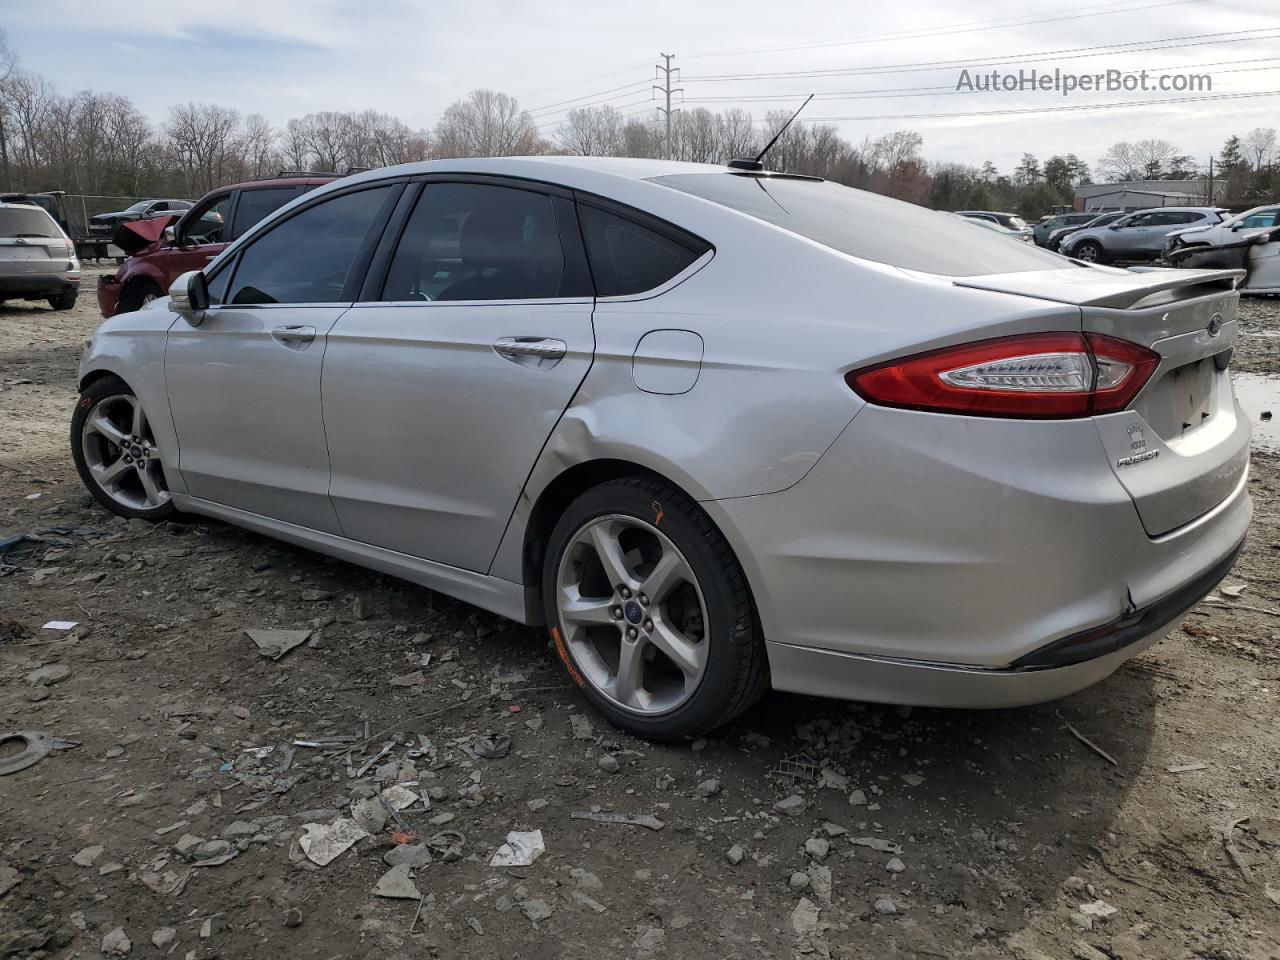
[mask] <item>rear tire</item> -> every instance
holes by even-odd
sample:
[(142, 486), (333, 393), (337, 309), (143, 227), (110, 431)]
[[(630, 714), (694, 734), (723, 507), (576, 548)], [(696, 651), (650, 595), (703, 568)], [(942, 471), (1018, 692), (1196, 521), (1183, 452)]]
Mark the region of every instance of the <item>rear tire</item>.
[(588, 489), (569, 505), (551, 534), (543, 567), (542, 586), (544, 610), (554, 646), (571, 677), (595, 707), (614, 724), (638, 736), (655, 740), (691, 738), (723, 725), (751, 706), (770, 686), (763, 640), (745, 577), (725, 538), (696, 503), (665, 481), (629, 476)]
[(128, 284), (121, 294), (118, 312), (131, 312), (140, 309), (152, 301), (164, 295), (163, 291), (157, 284), (150, 280), (137, 280)]
[(48, 299), (49, 305), (55, 310), (71, 310), (75, 305), (77, 300), (78, 292), (74, 290), (70, 291), (66, 291)]

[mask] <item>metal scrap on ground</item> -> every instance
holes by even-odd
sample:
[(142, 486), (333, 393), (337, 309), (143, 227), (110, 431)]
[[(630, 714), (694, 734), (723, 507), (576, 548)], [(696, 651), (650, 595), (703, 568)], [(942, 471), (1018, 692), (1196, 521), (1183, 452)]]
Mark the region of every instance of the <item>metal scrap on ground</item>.
[(660, 830), (665, 826), (665, 822), (654, 816), (650, 815), (631, 816), (617, 813), (582, 811), (575, 811), (570, 814), (572, 819), (587, 820), (607, 824), (618, 824), (644, 827), (655, 831)]

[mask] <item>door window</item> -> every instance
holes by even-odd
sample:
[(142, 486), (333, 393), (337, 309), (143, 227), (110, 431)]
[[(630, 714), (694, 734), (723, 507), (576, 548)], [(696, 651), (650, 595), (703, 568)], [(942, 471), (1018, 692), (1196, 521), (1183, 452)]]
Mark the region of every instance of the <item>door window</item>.
[(226, 234), (226, 222), (230, 212), (232, 194), (228, 193), (210, 199), (185, 217), (179, 232), (180, 245), (197, 245), (223, 243), (228, 241)]
[(552, 197), (532, 191), (487, 184), (463, 183), (428, 183), (409, 218), (389, 268), (381, 299), (385, 301), (480, 301), (542, 299), (564, 296), (565, 261)]
[(592, 206), (580, 205), (579, 210), (589, 259), (598, 296), (622, 296), (644, 292), (662, 285), (688, 267), (710, 248), (706, 243), (690, 235), (686, 240), (649, 228), (629, 219)]
[(236, 239), (268, 215), (299, 195), (299, 187), (292, 186), (250, 190), (242, 190), (235, 212), (230, 239)]
[(382, 220), (384, 208), (399, 192), (395, 186), (383, 186), (326, 199), (288, 218), (252, 241), (242, 254), (233, 278), (228, 303), (238, 305), (255, 305), (279, 303), (342, 303), (349, 275), (371, 227)]

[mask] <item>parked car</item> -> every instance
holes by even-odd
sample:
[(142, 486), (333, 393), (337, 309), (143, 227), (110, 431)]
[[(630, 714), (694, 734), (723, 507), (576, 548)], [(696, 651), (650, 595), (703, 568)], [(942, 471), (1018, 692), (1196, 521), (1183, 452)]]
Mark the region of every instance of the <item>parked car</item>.
[(724, 723), (773, 688), (858, 700), (990, 708), (1054, 699), (1098, 681), (1153, 643), (1220, 580), (1234, 562), (1250, 523), (1249, 421), (1236, 406), (1229, 374), (1238, 302), (1233, 271), (1133, 272), (1079, 264), (904, 202), (807, 177), (656, 160), (552, 157), (441, 160), (372, 171), (321, 187), (254, 226), (203, 269), (178, 277), (167, 300), (104, 321), (84, 351), (72, 424), (72, 455), (86, 487), (111, 512), (157, 522), (181, 512), (217, 518), (428, 586), (524, 623), (543, 623), (569, 677), (610, 721), (647, 738), (685, 738)]
[(1238, 287), (1242, 295), (1280, 295), (1280, 226), (1274, 226), (1269, 229), (1243, 229), (1237, 233), (1227, 232), (1225, 242), (1213, 245), (1200, 243), (1174, 248), (1167, 255), (1170, 265), (1184, 269), (1245, 269), (1245, 279)]
[(971, 211), (957, 211), (958, 215), (966, 218), (994, 223), (1003, 228), (1016, 234), (1018, 238), (1031, 242), (1033, 238), (1032, 230), (1021, 217), (1008, 213), (991, 211)]
[(241, 235), (265, 216), (305, 192), (337, 178), (338, 174), (318, 174), (284, 176), (234, 184), (209, 192), (174, 222), (170, 217), (162, 223), (151, 222), (147, 228), (136, 227), (116, 234), (116, 241), (130, 256), (113, 275), (100, 277), (97, 291), (100, 309), (104, 317), (136, 309), (164, 295), (172, 281), (183, 272), (200, 268), (213, 259), (232, 240)]
[(121, 211), (99, 214), (89, 218), (88, 229), (91, 235), (110, 238), (122, 223), (143, 220), (150, 220), (158, 217), (180, 215), (192, 206), (191, 201), (175, 199), (154, 199), (139, 201)]
[(1181, 227), (1213, 225), (1222, 221), (1224, 212), (1221, 208), (1201, 207), (1164, 207), (1138, 211), (1119, 218), (1104, 227), (1092, 227), (1080, 230), (1066, 238), (1060, 245), (1060, 252), (1069, 257), (1087, 262), (1130, 261), (1155, 260), (1164, 253), (1166, 234)]
[(29, 301), (46, 300), (55, 310), (69, 310), (75, 305), (81, 279), (79, 262), (76, 257), (74, 244), (46, 210), (34, 204), (0, 202), (0, 301), (20, 299)]
[(1089, 212), (1082, 213), (1065, 213), (1044, 218), (1032, 227), (1034, 241), (1038, 246), (1046, 247), (1050, 234), (1060, 228), (1085, 225), (1096, 218), (1096, 214)]
[(1126, 215), (1125, 211), (1114, 211), (1101, 214), (1091, 213), (1089, 220), (1082, 224), (1071, 225), (1059, 227), (1050, 233), (1044, 245), (1046, 249), (1056, 252), (1060, 249), (1060, 245), (1065, 238), (1080, 230), (1105, 226)]
[(1175, 248), (1198, 245), (1215, 246), (1237, 242), (1280, 225), (1280, 204), (1270, 204), (1256, 207), (1226, 219), (1217, 224), (1197, 226), (1173, 231), (1166, 238), (1166, 254)]
[(1021, 241), (1026, 239), (1024, 233), (1004, 227), (996, 221), (983, 218), (964, 217), (957, 214), (950, 214), (959, 222), (967, 225), (973, 228), (986, 230), (1009, 239)]

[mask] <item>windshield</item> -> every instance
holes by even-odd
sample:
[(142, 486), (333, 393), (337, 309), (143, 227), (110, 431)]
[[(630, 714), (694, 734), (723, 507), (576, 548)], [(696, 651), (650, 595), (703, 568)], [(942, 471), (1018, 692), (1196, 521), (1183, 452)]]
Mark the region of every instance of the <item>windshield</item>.
[(661, 176), (651, 181), (719, 204), (783, 228), (849, 255), (902, 268), (947, 276), (971, 276), (1065, 268), (1061, 257), (1002, 234), (973, 229), (950, 214), (933, 211), (910, 203), (824, 181), (715, 172)]
[(0, 208), (0, 237), (12, 238), (17, 237), (32, 237), (53, 238), (62, 237), (60, 229), (44, 211), (37, 207), (24, 207), (10, 206)]
[(126, 208), (123, 212), (128, 213), (140, 213), (145, 211), (152, 201), (141, 201)]
[(1008, 219), (1008, 224), (1012, 229), (1019, 230), (1025, 229), (1027, 225), (1025, 221), (1019, 217), (1015, 216), (1010, 216)]
[(1232, 226), (1239, 224), (1246, 227), (1264, 227), (1275, 226), (1280, 215), (1280, 207), (1270, 206), (1252, 208), (1226, 221), (1225, 225)]

